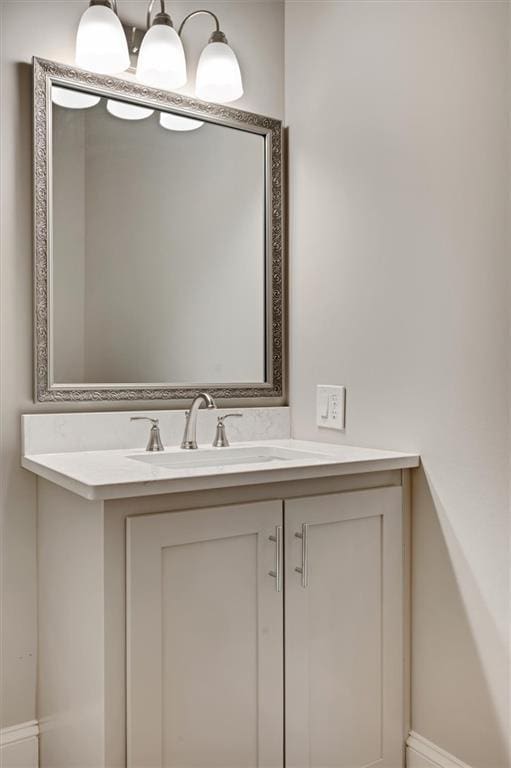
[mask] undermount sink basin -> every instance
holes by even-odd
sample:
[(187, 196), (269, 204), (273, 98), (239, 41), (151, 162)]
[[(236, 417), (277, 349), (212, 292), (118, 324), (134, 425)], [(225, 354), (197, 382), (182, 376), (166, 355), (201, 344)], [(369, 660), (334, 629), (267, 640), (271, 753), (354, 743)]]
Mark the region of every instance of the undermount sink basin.
[(148, 453), (130, 456), (129, 458), (156, 466), (176, 469), (225, 467), (231, 465), (260, 464), (267, 464), (273, 462), (295, 462), (325, 459), (324, 454), (307, 452), (284, 448), (267, 446), (253, 446), (255, 447), (227, 448), (185, 450), (179, 453), (175, 452), (162, 452)]

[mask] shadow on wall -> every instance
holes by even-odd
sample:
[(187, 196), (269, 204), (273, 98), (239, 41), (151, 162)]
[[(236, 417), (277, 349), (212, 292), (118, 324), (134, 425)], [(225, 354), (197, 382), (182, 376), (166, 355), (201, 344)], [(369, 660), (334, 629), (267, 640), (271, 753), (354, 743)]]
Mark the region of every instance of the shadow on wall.
[[(500, 722), (488, 678), (488, 665), (499, 670), (503, 689), (506, 685), (506, 647), (484, 601), (473, 574), (429, 477), (422, 466), (414, 472), (413, 481), (412, 670), (412, 729), (465, 762), (473, 768), (506, 768), (510, 765), (505, 724)], [(480, 655), (474, 630), (476, 626), (477, 632), (485, 630), (484, 647), (493, 649), (490, 655), (486, 649), (484, 663)], [(438, 691), (442, 691), (442, 702), (437, 701)], [(466, 585), (462, 594), (459, 583)], [(445, 720), (445, 712), (450, 712), (450, 718)]]

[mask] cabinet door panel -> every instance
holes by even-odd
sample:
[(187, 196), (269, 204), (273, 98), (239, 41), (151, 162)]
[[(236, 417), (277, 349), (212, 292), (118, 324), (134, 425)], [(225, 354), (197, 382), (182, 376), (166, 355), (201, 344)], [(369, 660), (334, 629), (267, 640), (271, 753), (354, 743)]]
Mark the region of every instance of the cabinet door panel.
[[(286, 768), (364, 768), (369, 765), (396, 768), (402, 764), (403, 724), (402, 703), (403, 663), (401, 493), (397, 487), (303, 499), (285, 502), (286, 545)], [(302, 532), (302, 524), (307, 524), (307, 587), (302, 586), (301, 575), (294, 570), (302, 565), (302, 541), (294, 535)]]
[(277, 592), (275, 579), (267, 574), (274, 568), (275, 543), (268, 539), (282, 523), (282, 503), (272, 502), (131, 518), (128, 522), (128, 763), (131, 768), (283, 768), (283, 635), (282, 594)]

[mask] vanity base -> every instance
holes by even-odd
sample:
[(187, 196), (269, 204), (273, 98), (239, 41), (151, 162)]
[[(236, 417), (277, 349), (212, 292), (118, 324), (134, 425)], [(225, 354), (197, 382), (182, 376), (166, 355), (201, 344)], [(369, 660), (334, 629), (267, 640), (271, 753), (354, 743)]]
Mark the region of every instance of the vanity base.
[[(39, 635), (38, 709), (41, 726), (41, 768), (120, 768), (159, 765), (171, 768), (190, 755), (171, 727), (169, 740), (145, 740), (144, 734), (162, 726), (161, 702), (177, 734), (190, 739), (191, 721), (186, 719), (182, 701), (169, 684), (182, 669), (182, 686), (194, 668), (193, 657), (201, 651), (197, 635), (188, 650), (181, 619), (169, 637), (173, 615), (186, 616), (192, 627), (198, 625), (208, 603), (212, 603), (211, 638), (205, 638), (201, 662), (208, 646), (221, 678), (222, 646), (213, 641), (237, 614), (241, 618), (232, 627), (234, 648), (239, 647), (238, 672), (225, 682), (234, 692), (241, 669), (248, 675), (240, 693), (236, 766), (253, 766), (251, 750), (259, 750), (259, 766), (282, 768), (284, 696), (282, 682), (284, 610), (274, 575), (276, 556), (275, 529), (282, 525), (286, 552), (282, 586), (286, 595), (286, 631), (287, 745), (288, 762), (306, 751), (315, 759), (337, 759), (339, 768), (381, 755), (380, 766), (394, 768), (401, 763), (408, 727), (409, 469), (259, 485), (91, 502), (38, 477)], [(324, 718), (304, 709), (305, 686), (313, 695), (317, 685), (327, 697), (333, 717), (330, 731)], [(300, 574), (302, 543), (296, 536), (308, 524), (309, 585), (303, 588)], [(217, 590), (227, 589), (233, 612), (218, 618)], [(206, 748), (222, 730), (217, 723), (192, 749)], [(188, 695), (197, 695), (208, 664), (201, 675), (189, 677)], [(142, 764), (148, 743), (167, 751)], [(257, 662), (268, 670), (263, 680), (249, 677)], [(148, 680), (162, 681), (164, 698), (151, 685), (141, 694)], [(258, 610), (263, 634), (256, 634), (250, 621)], [(298, 674), (305, 659), (311, 679)], [(331, 752), (314, 756), (320, 743)], [(256, 709), (265, 702), (266, 721)], [(355, 711), (366, 715), (349, 721)], [(159, 589), (148, 589), (152, 578)], [(206, 718), (207, 709), (195, 713)]]

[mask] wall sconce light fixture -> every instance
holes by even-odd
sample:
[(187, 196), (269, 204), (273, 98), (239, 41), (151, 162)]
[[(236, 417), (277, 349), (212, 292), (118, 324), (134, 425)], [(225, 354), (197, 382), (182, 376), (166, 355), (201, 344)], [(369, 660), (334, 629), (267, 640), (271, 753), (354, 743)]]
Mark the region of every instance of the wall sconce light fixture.
[(204, 10), (200, 10), (190, 13), (183, 21), (179, 29), (180, 36), (184, 26), (192, 17), (205, 14), (210, 16), (214, 19), (216, 27), (200, 56), (197, 70), (195, 91), (197, 96), (203, 100), (224, 103), (228, 103), (239, 99), (243, 94), (243, 88), (240, 68), (236, 55), (229, 45), (225, 34), (221, 31), (218, 17), (210, 11)]
[[(160, 0), (160, 11), (152, 19), (152, 13), (156, 0), (150, 0), (147, 12), (147, 28), (139, 48), (131, 46), (131, 54), (138, 57), (136, 68), (136, 78), (147, 85), (168, 90), (181, 87), (188, 81), (185, 54), (181, 39), (182, 28), (193, 17), (204, 14), (213, 18), (216, 27), (200, 56), (196, 79), (196, 95), (201, 99), (223, 103), (233, 102), (244, 94), (241, 73), (237, 58), (220, 27), (218, 17), (209, 10), (198, 10), (187, 15), (176, 33), (171, 17), (166, 11), (164, 0)], [(83, 13), (78, 29), (76, 45), (76, 65), (102, 74), (116, 74), (127, 70), (130, 66), (130, 53), (127, 36), (118, 14), (117, 0), (90, 0), (89, 8)], [(131, 38), (135, 40), (137, 30), (131, 28)]]
[(147, 16), (147, 31), (144, 35), (138, 56), (136, 75), (140, 81), (155, 87), (169, 90), (183, 86), (187, 80), (187, 74), (185, 54), (181, 39), (174, 28), (170, 15), (165, 12), (165, 4), (161, 1), (161, 10), (151, 23), (151, 16), (154, 0), (150, 1)]
[(117, 0), (90, 0), (89, 7), (82, 15), (77, 32), (75, 61), (77, 65), (91, 71), (104, 74), (113, 74), (127, 70), (130, 65), (130, 59), (127, 41), (122, 25), (117, 14)]

